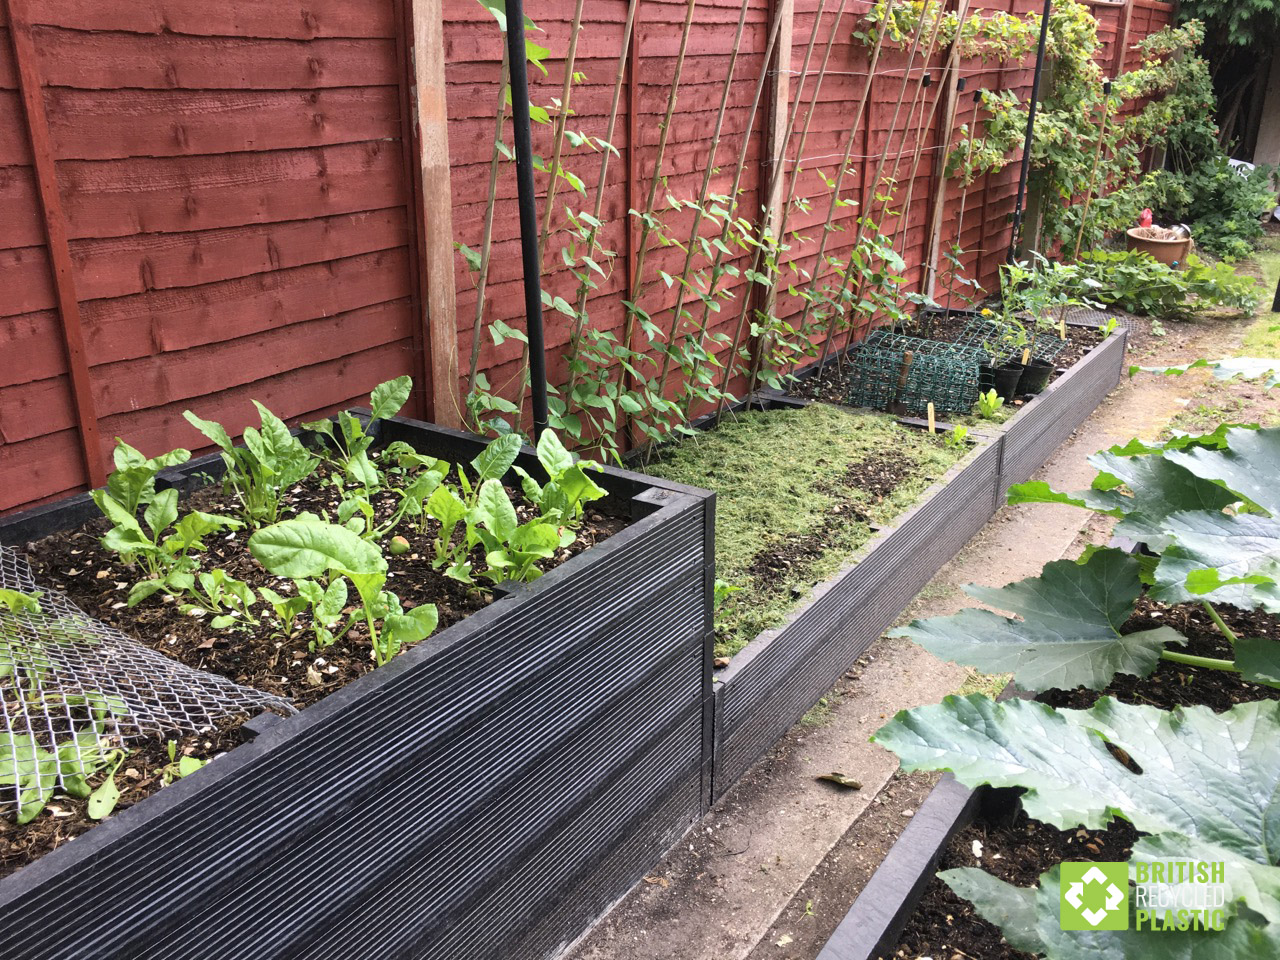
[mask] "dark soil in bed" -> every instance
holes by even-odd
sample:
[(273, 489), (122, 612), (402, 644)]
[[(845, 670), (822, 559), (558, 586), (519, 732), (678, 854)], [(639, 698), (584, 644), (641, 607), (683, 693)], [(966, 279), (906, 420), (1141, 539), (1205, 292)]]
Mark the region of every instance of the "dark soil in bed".
[[(951, 841), (939, 863), (940, 870), (963, 866), (980, 866), (1001, 879), (1026, 887), (1035, 884), (1039, 875), (1060, 862), (1072, 860), (1120, 861), (1126, 859), (1137, 834), (1126, 822), (1118, 820), (1107, 831), (1060, 830), (1029, 820), (1020, 813), (1005, 822), (981, 817)], [(1266, 699), (1280, 699), (1280, 690), (1247, 683), (1234, 674), (1163, 661), (1147, 679), (1120, 675), (1101, 693), (1084, 689), (1044, 692), (1037, 699), (1054, 707), (1088, 709), (1104, 694), (1125, 702), (1168, 708), (1203, 705), (1220, 712), (1240, 703)], [(914, 960), (919, 957), (989, 960), (1026, 960), (1028, 955), (1012, 949), (1003, 939), (998, 928), (979, 917), (971, 906), (934, 876), (902, 934), (898, 948), (889, 956), (897, 960)], [(1231, 659), (1231, 649), (1201, 606), (1190, 604), (1169, 607), (1153, 603), (1144, 597), (1123, 630), (1127, 633), (1169, 624), (1188, 638), (1187, 646), (1173, 649), (1199, 656)], [(1224, 621), (1241, 636), (1277, 636), (1277, 617), (1219, 606)], [(981, 860), (974, 856), (973, 841), (983, 843)]]
[[(140, 569), (123, 566), (116, 555), (104, 549), (97, 541), (110, 525), (103, 519), (93, 519), (74, 532), (57, 534), (28, 545), (27, 556), (38, 581), (63, 591), (83, 611), (189, 666), (219, 674), (239, 683), (291, 699), (299, 707), (305, 707), (374, 668), (367, 632), (359, 622), (331, 647), (311, 653), (308, 649), (309, 629), (299, 629), (291, 640), (279, 639), (272, 623), (263, 617), (258, 625), (212, 631), (202, 619), (181, 613), (177, 603), (156, 595), (129, 609), (124, 602), (131, 585), (146, 576)], [(386, 556), (389, 566), (387, 588), (398, 595), (405, 610), (428, 602), (438, 605), (440, 631), (488, 605), (494, 597), (488, 589), (467, 586), (431, 568), (432, 542), (439, 525), (431, 519), (423, 533), (406, 520), (395, 532), (409, 540), (410, 550), (400, 556)], [(265, 586), (288, 595), (289, 581), (269, 575), (250, 555), (247, 545), (251, 529), (208, 537), (200, 567), (205, 570), (220, 568), (256, 590)], [(286, 496), (287, 516), (306, 511), (336, 513), (340, 497), (322, 469)], [(627, 522), (590, 508), (577, 541), (540, 567), (550, 569), (622, 528)], [(215, 487), (197, 491), (184, 501), (182, 509), (196, 508), (209, 513), (235, 515), (234, 500)], [(391, 514), (397, 500), (392, 492), (382, 492), (374, 498), (379, 522)], [(517, 491), (509, 491), (522, 522), (533, 516), (533, 509)], [(477, 570), (484, 567), (482, 550), (478, 547), (472, 558)], [(256, 609), (261, 617), (270, 610), (260, 603)]]
[[(904, 458), (874, 455), (865, 460), (848, 465), (837, 486), (823, 487), (822, 492), (831, 494), (836, 501), (830, 512), (830, 522), (819, 529), (806, 534), (788, 536), (779, 543), (759, 553), (747, 570), (754, 583), (767, 588), (788, 577), (793, 569), (814, 561), (828, 549), (832, 529), (842, 519), (850, 517), (859, 522), (872, 524), (865, 505), (880, 503), (915, 473), (915, 465)], [(861, 491), (861, 501), (850, 495), (850, 491)]]
[[(957, 834), (946, 848), (937, 867), (941, 870), (963, 867), (980, 867), (1000, 879), (1023, 887), (1036, 885), (1040, 874), (1056, 863), (1068, 861), (1119, 861), (1127, 859), (1138, 834), (1127, 822), (1118, 819), (1108, 830), (1059, 830), (1028, 818), (1019, 810), (1003, 817), (981, 818)], [(913, 960), (924, 957), (945, 960), (1031, 960), (1031, 955), (1015, 950), (1004, 940), (999, 928), (981, 918), (969, 902), (957, 896), (936, 876), (928, 884), (923, 899), (904, 930), (897, 948), (881, 960)]]
[[(828, 364), (827, 370), (820, 375), (796, 382), (789, 388), (793, 396), (836, 403), (845, 403), (849, 390), (849, 357), (844, 357)], [(1067, 345), (1055, 360), (1056, 368), (1050, 379), (1050, 384), (1062, 375), (1059, 371), (1069, 369), (1083, 358), (1085, 354), (1104, 339), (1099, 329), (1067, 326)], [(934, 317), (931, 324), (923, 322), (904, 331), (910, 335), (951, 342), (960, 336), (970, 318), (954, 315)]]
[[(1150, 676), (1143, 678), (1120, 674), (1103, 693), (1079, 688), (1072, 691), (1046, 691), (1036, 699), (1058, 708), (1089, 708), (1104, 694), (1128, 703), (1168, 708), (1203, 705), (1221, 713), (1240, 703), (1266, 699), (1280, 699), (1280, 690), (1245, 682), (1236, 674), (1218, 670), (1202, 669), (1162, 660)], [(1144, 597), (1122, 631), (1128, 633), (1169, 625), (1189, 639), (1185, 647), (1170, 646), (1178, 652), (1219, 659), (1234, 659), (1231, 645), (1216, 628), (1202, 607), (1190, 603), (1172, 607), (1156, 604)], [(1221, 606), (1216, 609), (1230, 628), (1241, 636), (1277, 637), (1277, 618), (1261, 612), (1252, 612)]]

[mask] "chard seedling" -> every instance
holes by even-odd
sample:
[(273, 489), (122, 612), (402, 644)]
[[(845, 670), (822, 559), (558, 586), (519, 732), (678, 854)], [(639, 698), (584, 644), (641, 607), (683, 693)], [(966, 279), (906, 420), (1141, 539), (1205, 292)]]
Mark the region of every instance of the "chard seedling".
[(251, 610), (258, 600), (253, 591), (245, 582), (229, 576), (223, 569), (215, 569), (210, 572), (202, 572), (192, 577), (187, 573), (180, 578), (184, 584), (189, 577), (191, 582), (183, 591), (195, 601), (180, 604), (179, 608), (182, 613), (197, 615), (226, 611), (212, 618), (208, 625), (213, 629), (222, 629), (238, 625), (246, 628), (259, 622)]
[(161, 770), (161, 778), (162, 786), (167, 786), (179, 779), (189, 776), (205, 766), (210, 761), (186, 755), (177, 757), (177, 741), (169, 740), (166, 745), (169, 761)]
[(255, 399), (254, 404), (259, 413), (261, 428), (246, 427), (243, 434), (244, 447), (235, 446), (226, 430), (217, 422), (203, 420), (190, 411), (183, 411), (187, 421), (218, 446), (225, 466), (224, 489), (234, 494), (239, 502), (243, 519), (254, 527), (275, 522), (279, 518), (281, 494), (291, 486), (309, 476), (319, 464), (283, 422)]
[(514, 471), (521, 477), (523, 490), (527, 498), (536, 505), (543, 520), (560, 528), (560, 546), (568, 546), (576, 539), (573, 531), (580, 523), (585, 503), (603, 498), (608, 494), (587, 475), (587, 470), (600, 471), (601, 465), (592, 461), (578, 460), (563, 445), (554, 432), (544, 430), (536, 449), (539, 462), (548, 477), (546, 484), (540, 484), (523, 468), (516, 466)]
[(948, 448), (957, 449), (963, 449), (967, 448), (969, 428), (962, 425), (956, 425), (945, 435), (944, 442)]
[(68, 795), (78, 799), (88, 799), (92, 793), (86, 781), (108, 761), (101, 748), (99, 731), (95, 730), (83, 732), (51, 749), (40, 745), (32, 735), (6, 732), (0, 734), (0, 786), (18, 787), (21, 791), (16, 822), (20, 825), (28, 823), (41, 812), (61, 780), (62, 787)]
[(375, 438), (367, 431), (376, 421), (393, 417), (403, 408), (412, 390), (412, 379), (405, 375), (378, 385), (371, 393), (371, 409), (367, 425), (350, 413), (342, 410), (336, 420), (328, 419), (303, 423), (302, 427), (326, 439), (324, 455), (342, 474), (348, 481), (361, 485), (368, 491), (377, 490), (382, 484), (382, 476), (369, 457), (368, 452)]
[(383, 666), (407, 644), (419, 641), (434, 631), (438, 621), (437, 608), (431, 603), (404, 611), (396, 595), (383, 589), (387, 576), (387, 563), (377, 547), (341, 526), (310, 518), (283, 521), (255, 532), (248, 542), (252, 555), (271, 573), (300, 581), (345, 578), (355, 586), (362, 605), (361, 615), (367, 627), (376, 662)]

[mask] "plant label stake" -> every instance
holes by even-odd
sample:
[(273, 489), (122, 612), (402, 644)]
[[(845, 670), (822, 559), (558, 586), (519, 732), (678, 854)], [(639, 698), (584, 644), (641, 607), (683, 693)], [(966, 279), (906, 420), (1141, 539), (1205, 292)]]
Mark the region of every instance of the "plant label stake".
[(932, 435), (936, 433), (936, 413), (934, 404), (931, 400), (927, 406), (928, 433)]
[(1029, 365), (1030, 361), (1031, 353), (1031, 349), (1027, 347), (1023, 349), (1022, 360), (1022, 364), (1025, 366)]

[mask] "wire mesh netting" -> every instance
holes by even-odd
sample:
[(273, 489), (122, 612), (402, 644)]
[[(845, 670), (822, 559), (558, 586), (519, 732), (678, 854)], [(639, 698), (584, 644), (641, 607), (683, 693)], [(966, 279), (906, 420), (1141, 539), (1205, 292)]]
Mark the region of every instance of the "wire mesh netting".
[(166, 737), (209, 730), (218, 720), (269, 710), (289, 714), (297, 711), (288, 701), (184, 665), (146, 647), (82, 612), (63, 593), (39, 587), (25, 558), (0, 545), (0, 592), (0, 635), (0, 704), (3, 708), (3, 725), (0, 729), (0, 811), (44, 799), (56, 788), (84, 791), (84, 780), (104, 764), (107, 753), (133, 737)]
[[(998, 364), (1020, 359), (1023, 348), (1007, 341), (1005, 326), (995, 319), (978, 317), (969, 321), (958, 339), (959, 343), (979, 348)], [(1067, 340), (1041, 332), (1037, 334), (1030, 345), (1032, 358), (1052, 363), (1066, 346)]]
[(850, 404), (880, 410), (896, 409), (911, 414), (923, 414), (931, 401), (937, 413), (968, 412), (976, 402), (981, 389), (980, 368), (988, 359), (981, 349), (966, 345), (929, 340), (877, 329), (856, 347), (853, 354), (848, 397)]

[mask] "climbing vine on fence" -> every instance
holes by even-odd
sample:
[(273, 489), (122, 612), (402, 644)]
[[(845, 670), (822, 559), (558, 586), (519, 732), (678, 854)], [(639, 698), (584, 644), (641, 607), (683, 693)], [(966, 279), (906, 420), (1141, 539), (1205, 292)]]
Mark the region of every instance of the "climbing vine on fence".
[[(1128, 224), (1141, 204), (1133, 188), (1142, 175), (1142, 152), (1151, 147), (1165, 147), (1172, 131), (1185, 123), (1203, 122), (1205, 100), (1212, 101), (1207, 65), (1195, 52), (1204, 32), (1197, 21), (1165, 29), (1138, 43), (1142, 65), (1115, 78), (1109, 94), (1104, 92), (1104, 74), (1096, 59), (1100, 48), (1096, 20), (1084, 5), (1069, 1), (1056, 7), (1051, 15), (1047, 56), (1053, 60), (1052, 84), (1043, 96), (1036, 115), (1031, 161), (1032, 181), (1045, 195), (1040, 245), (1073, 244), (1081, 232), (1082, 206), (1073, 202), (1092, 189), (1100, 194), (1130, 188), (1109, 202), (1096, 202), (1084, 234), (1085, 247), (1098, 243), (1104, 231)], [(1028, 106), (1013, 90), (984, 90), (982, 96), (989, 115), (983, 135), (954, 149), (948, 159), (948, 172), (967, 183), (982, 172), (995, 172), (1019, 158), (1027, 124)], [(1110, 119), (1095, 179), (1094, 165), (1104, 112)], [(1123, 114), (1125, 103), (1145, 101), (1135, 113)], [(1038, 25), (1038, 16), (1027, 20)]]

